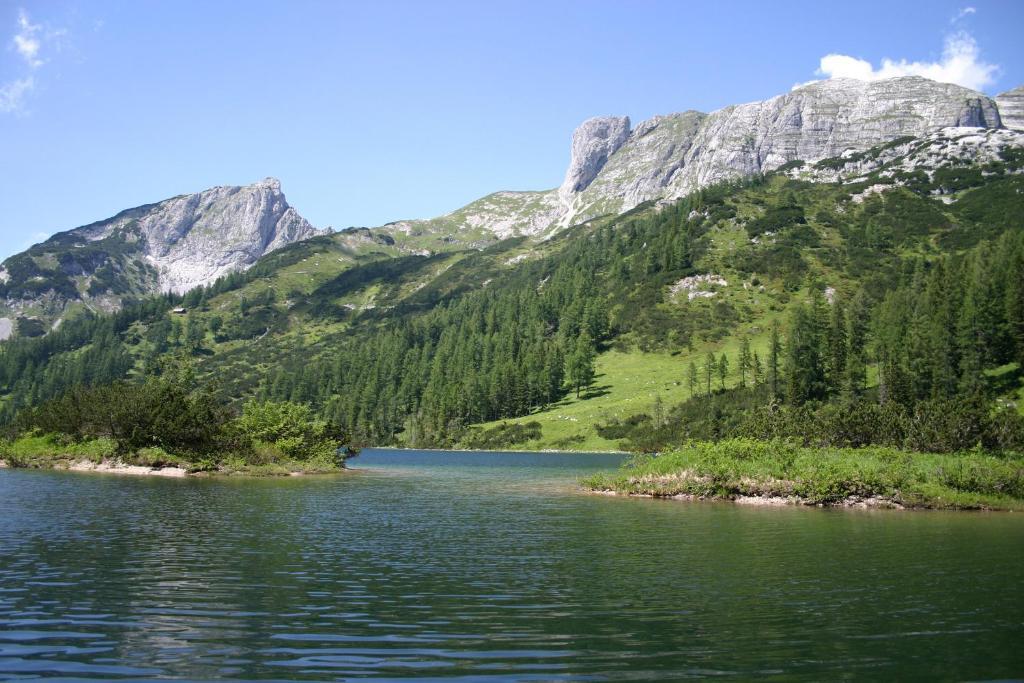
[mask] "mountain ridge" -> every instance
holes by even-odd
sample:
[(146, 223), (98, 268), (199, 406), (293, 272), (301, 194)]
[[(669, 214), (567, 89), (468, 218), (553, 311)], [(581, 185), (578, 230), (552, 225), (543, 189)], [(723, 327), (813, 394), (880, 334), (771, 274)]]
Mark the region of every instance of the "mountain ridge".
[[(909, 76), (870, 82), (851, 79), (831, 79), (813, 82), (769, 99), (727, 106), (709, 113), (692, 110), (651, 117), (632, 127), (629, 116), (597, 116), (585, 121), (573, 132), (569, 165), (561, 186), (547, 190), (520, 192), (522, 203), (510, 212), (506, 205), (491, 211), (477, 201), (436, 218), (397, 221), (375, 229), (391, 233), (439, 234), (458, 241), (458, 232), (468, 231), (477, 239), (489, 232), (498, 239), (521, 235), (544, 238), (572, 224), (607, 214), (622, 213), (646, 201), (675, 200), (695, 190), (721, 181), (769, 171), (796, 160), (813, 162), (841, 154), (845, 150), (862, 151), (900, 137), (922, 135), (946, 127), (1004, 128), (997, 99), (961, 86)], [(1016, 113), (1023, 88), (1019, 88), (997, 96)], [(1016, 127), (1020, 115), (1013, 112), (1010, 119)], [(528, 203), (535, 207), (531, 212), (521, 208)]]
[(219, 186), (123, 210), (111, 217), (53, 235), (49, 239), (5, 260), (0, 267), (0, 337), (13, 331), (15, 319), (43, 321), (47, 325), (57, 324), (69, 308), (79, 305), (89, 310), (116, 310), (125, 298), (168, 292), (181, 293), (197, 286), (209, 284), (219, 277), (248, 268), (265, 255), (294, 242), (327, 233), (314, 227), (288, 204), (277, 179), (267, 178), (245, 186)]
[[(628, 116), (600, 116), (586, 120), (573, 132), (569, 165), (560, 187), (538, 191), (497, 191), (437, 218), (395, 221), (378, 227), (345, 229), (334, 237), (353, 258), (386, 251), (388, 255), (426, 255), (485, 246), (515, 236), (544, 240), (573, 224), (627, 211), (646, 202), (669, 202), (718, 182), (764, 173), (797, 161), (812, 163), (908, 137), (918, 137), (949, 127), (988, 129), (1020, 128), (1024, 122), (1024, 88), (1016, 88), (991, 98), (979, 92), (918, 77), (904, 77), (872, 82), (841, 79), (815, 81), (769, 99), (728, 106), (709, 113), (690, 111), (652, 117), (633, 126)], [(60, 320), (72, 303), (99, 310), (115, 310), (127, 296), (140, 296), (161, 291), (182, 292), (245, 268), (282, 246), (322, 234), (286, 203), (278, 181), (269, 179), (243, 187), (220, 186), (123, 211), (113, 217), (60, 234), (0, 264), (0, 339), (14, 331), (14, 318), (37, 318), (44, 327)], [(69, 234), (79, 234), (123, 253), (83, 265), (66, 242)], [(35, 251), (58, 261), (64, 277), (38, 261), (18, 275), (8, 263)], [(145, 243), (141, 261), (131, 244)], [(46, 245), (67, 249), (64, 253), (46, 252)], [(231, 200), (244, 190), (247, 201)], [(58, 286), (46, 289), (50, 274)], [(119, 237), (128, 247), (112, 243)]]

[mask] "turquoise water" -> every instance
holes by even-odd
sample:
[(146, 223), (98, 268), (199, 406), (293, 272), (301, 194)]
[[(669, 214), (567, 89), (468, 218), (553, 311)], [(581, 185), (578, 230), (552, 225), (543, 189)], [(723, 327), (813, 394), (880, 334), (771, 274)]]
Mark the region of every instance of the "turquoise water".
[(643, 680), (713, 676), (731, 679), (1003, 679), (1024, 676), (1024, 519), (1022, 515), (764, 508), (583, 495), (574, 488), (577, 476), (617, 465), (618, 456), (368, 451), (353, 462), (358, 473), (279, 480), (174, 480), (107, 475), (0, 470), (0, 678), (345, 680), (354, 678), (500, 680)]

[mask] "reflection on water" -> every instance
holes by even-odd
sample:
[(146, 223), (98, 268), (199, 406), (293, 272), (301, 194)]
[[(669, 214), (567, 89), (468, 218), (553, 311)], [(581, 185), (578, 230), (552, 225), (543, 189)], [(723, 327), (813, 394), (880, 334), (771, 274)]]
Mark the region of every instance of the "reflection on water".
[(354, 461), (358, 473), (282, 480), (169, 480), (66, 473), (0, 471), (0, 678), (122, 679), (185, 678), (316, 680), (360, 677), (495, 680), (613, 680), (720, 675), (739, 678), (777, 674), (785, 678), (1006, 678), (1023, 676), (1024, 520), (1020, 515), (751, 508), (580, 495), (574, 486), (578, 475), (617, 464), (617, 456), (372, 451)]

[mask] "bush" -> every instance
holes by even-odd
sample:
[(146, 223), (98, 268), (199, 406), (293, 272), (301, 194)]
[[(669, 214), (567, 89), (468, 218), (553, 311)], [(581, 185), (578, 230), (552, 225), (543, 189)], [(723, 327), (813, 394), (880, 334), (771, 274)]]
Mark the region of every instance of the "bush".
[(308, 406), (289, 402), (260, 401), (246, 404), (241, 415), (234, 423), (239, 433), (252, 441), (252, 456), (256, 462), (268, 462), (283, 458), (297, 460), (339, 464), (345, 459), (340, 453), (342, 444), (338, 430), (325, 421), (315, 417)]
[(465, 440), (464, 445), (469, 448), (481, 450), (507, 448), (511, 446), (524, 443), (541, 438), (543, 428), (539, 422), (532, 421), (527, 423), (504, 423), (486, 430), (474, 430)]
[(595, 476), (584, 483), (590, 489), (659, 496), (688, 495), (713, 498), (733, 498), (738, 496), (791, 497), (808, 504), (837, 504), (850, 499), (878, 497), (902, 505), (959, 508), (1019, 507), (1024, 500), (1024, 462), (1019, 458), (999, 458), (974, 452), (947, 454), (909, 453), (894, 449), (877, 447), (854, 449), (801, 447), (790, 442), (735, 439), (712, 443), (691, 443), (677, 451), (659, 457), (634, 460), (616, 474)]

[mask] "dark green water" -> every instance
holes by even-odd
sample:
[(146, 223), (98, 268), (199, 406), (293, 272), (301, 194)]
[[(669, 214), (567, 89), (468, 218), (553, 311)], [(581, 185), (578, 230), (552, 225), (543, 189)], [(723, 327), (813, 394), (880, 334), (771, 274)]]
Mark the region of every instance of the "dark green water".
[(700, 677), (804, 679), (1004, 679), (1024, 676), (1024, 515), (759, 508), (580, 495), (572, 487), (578, 475), (617, 464), (616, 456), (364, 452), (353, 475), (278, 480), (175, 480), (48, 472), (0, 471), (0, 678), (145, 679), (149, 678), (318, 680), (424, 678), (478, 680), (628, 680)]

